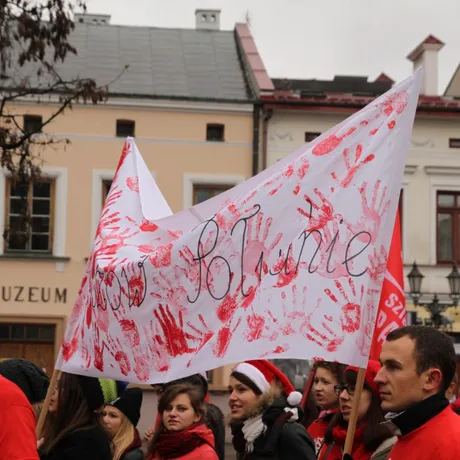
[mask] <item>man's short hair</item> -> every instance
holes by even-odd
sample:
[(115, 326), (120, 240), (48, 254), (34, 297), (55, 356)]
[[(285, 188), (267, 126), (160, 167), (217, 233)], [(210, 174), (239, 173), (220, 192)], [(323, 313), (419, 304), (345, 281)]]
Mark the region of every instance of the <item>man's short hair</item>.
[(386, 339), (388, 341), (394, 341), (407, 336), (415, 342), (415, 350), (416, 370), (419, 375), (431, 368), (436, 368), (440, 370), (442, 374), (442, 381), (440, 391), (445, 392), (452, 381), (456, 372), (456, 356), (452, 338), (448, 335), (432, 327), (416, 325), (412, 325), (399, 328), (389, 333)]

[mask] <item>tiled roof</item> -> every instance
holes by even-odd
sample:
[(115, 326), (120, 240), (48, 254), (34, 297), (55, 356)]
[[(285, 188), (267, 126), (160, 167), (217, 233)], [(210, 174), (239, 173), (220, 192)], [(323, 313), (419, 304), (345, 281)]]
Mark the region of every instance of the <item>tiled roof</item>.
[(77, 56), (69, 55), (65, 62), (57, 67), (63, 78), (72, 78), (76, 76), (94, 78), (98, 84), (106, 84), (114, 80), (125, 66), (130, 66), (110, 87), (110, 93), (134, 96), (145, 96), (244, 101), (249, 99), (247, 84), (238, 53), (234, 31), (220, 31), (103, 25), (77, 24), (70, 41), (78, 52)]
[(335, 76), (333, 80), (319, 80), (273, 79), (274, 84), (276, 89), (283, 92), (287, 91), (291, 91), (302, 98), (312, 96), (317, 96), (335, 93), (359, 95), (366, 96), (376, 96), (384, 93), (390, 89), (392, 85), (392, 80), (382, 80), (369, 82), (367, 77), (355, 76)]

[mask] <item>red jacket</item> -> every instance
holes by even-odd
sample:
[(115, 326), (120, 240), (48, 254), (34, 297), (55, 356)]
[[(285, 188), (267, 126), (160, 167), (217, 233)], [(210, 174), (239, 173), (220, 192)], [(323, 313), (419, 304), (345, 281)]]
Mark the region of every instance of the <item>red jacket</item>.
[[(214, 436), (211, 430), (203, 424), (194, 429), (193, 431), (198, 434), (206, 443), (198, 447), (189, 453), (179, 457), (175, 457), (175, 460), (218, 460), (218, 457), (214, 448)], [(149, 459), (151, 460), (162, 460), (157, 454), (155, 457)]]
[(388, 460), (407, 460), (407, 458), (421, 460), (456, 460), (460, 459), (460, 417), (452, 411), (451, 407), (447, 406), (444, 410), (417, 429), (403, 436), (398, 437), (398, 440), (388, 456)]
[(32, 408), (25, 395), (15, 384), (0, 375), (0, 459), (21, 460), (39, 460), (35, 430), (35, 426), (36, 420)]
[(336, 411), (329, 411), (325, 416), (317, 419), (308, 427), (307, 431), (314, 443), (315, 447), (315, 453), (317, 454), (324, 442), (325, 435), (328, 425)]

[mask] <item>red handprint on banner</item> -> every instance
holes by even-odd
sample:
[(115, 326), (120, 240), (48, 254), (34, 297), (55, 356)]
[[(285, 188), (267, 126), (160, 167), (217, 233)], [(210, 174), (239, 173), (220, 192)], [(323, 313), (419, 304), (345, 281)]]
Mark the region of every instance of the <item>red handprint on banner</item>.
[(306, 228), (306, 231), (312, 231), (321, 229), (330, 221), (334, 218), (334, 209), (332, 205), (329, 201), (319, 190), (320, 189), (315, 188), (314, 190), (315, 194), (319, 197), (321, 203), (319, 204), (315, 203), (308, 195), (304, 195), (305, 201), (310, 205), (309, 209), (305, 210), (299, 207), (297, 209), (298, 212), (309, 219), (309, 222)]
[(280, 333), (284, 336), (288, 336), (297, 333), (301, 324), (308, 319), (308, 314), (306, 313), (307, 295), (307, 287), (303, 286), (301, 294), (299, 294), (297, 285), (293, 285), (288, 296), (289, 291), (281, 293), (282, 301), (282, 310), (283, 314), (281, 318), (275, 317), (270, 310), (267, 310), (267, 314), (273, 324), (273, 327), (269, 337), (271, 340), (275, 340)]
[(383, 277), (387, 269), (388, 255), (383, 244), (378, 252), (374, 247), (373, 254), (368, 256), (370, 264), (368, 271), (370, 277), (372, 281), (377, 281)]
[[(335, 219), (327, 223), (323, 228), (321, 233), (315, 232), (312, 235), (318, 246), (319, 261), (315, 265), (315, 256), (310, 263), (310, 270), (325, 278), (334, 279), (342, 277), (349, 277), (347, 267), (343, 262), (346, 258), (347, 249), (350, 241), (351, 233), (349, 228), (338, 215)], [(353, 266), (353, 261), (348, 261), (348, 269), (351, 270)], [(345, 238), (343, 235), (345, 232)]]
[(407, 91), (402, 91), (390, 94), (384, 99), (384, 101), (376, 105), (381, 107), (385, 115), (388, 116), (392, 115), (395, 111), (398, 115), (402, 114), (408, 104), (409, 98)]
[[(390, 200), (386, 200), (386, 187), (382, 189), (380, 180), (377, 180), (374, 185), (370, 204), (367, 198), (367, 182), (364, 182), (359, 190), (360, 191), (362, 206), (362, 217), (355, 226), (350, 227), (355, 234), (361, 233), (356, 237), (360, 240), (366, 243), (370, 241), (372, 242), (376, 241), (380, 227), (382, 218), (389, 208), (390, 204)], [(367, 231), (369, 235), (365, 235)], [(380, 194), (380, 201), (378, 198)]]
[(339, 136), (335, 133), (331, 135), (327, 138), (318, 143), (313, 149), (312, 153), (316, 156), (320, 156), (328, 154), (334, 150), (339, 147), (343, 140), (351, 135), (356, 131), (356, 127), (352, 127), (346, 132), (343, 135)]
[(178, 312), (179, 325), (167, 305), (165, 309), (160, 303), (159, 310), (154, 310), (154, 314), (163, 332), (162, 336), (158, 335), (156, 336), (156, 340), (162, 345), (164, 344), (167, 351), (170, 356), (174, 357), (192, 352), (194, 349), (188, 345), (188, 339), (194, 339), (194, 337), (184, 331), (183, 312)]
[(129, 307), (137, 307), (141, 306), (146, 296), (146, 284), (147, 282), (144, 264), (146, 257), (141, 261), (134, 261), (127, 264), (123, 268), (121, 274), (121, 291), (127, 298)]
[(345, 148), (343, 151), (343, 155), (347, 172), (344, 178), (340, 180), (335, 172), (331, 173), (331, 176), (344, 188), (348, 187), (353, 179), (358, 170), (368, 163), (375, 159), (375, 154), (370, 154), (362, 159), (361, 158), (363, 152), (363, 148), (362, 144), (358, 144), (355, 150), (354, 158), (352, 159), (349, 149)]
[(146, 339), (148, 348), (149, 348), (151, 359), (152, 364), (155, 369), (160, 372), (164, 372), (168, 370), (170, 365), (170, 356), (167, 349), (162, 340), (160, 344), (156, 337), (160, 337), (159, 327), (157, 321), (153, 320), (151, 320), (148, 326), (143, 326), (144, 336)]
[(336, 280), (334, 284), (343, 298), (339, 301), (336, 295), (329, 289), (325, 289), (324, 291), (332, 301), (341, 307), (340, 322), (343, 331), (350, 333), (354, 333), (359, 330), (361, 319), (361, 306), (364, 294), (364, 286), (361, 286), (361, 296), (356, 304), (356, 291), (353, 279), (350, 277), (348, 280), (348, 284), (352, 294), (353, 298), (350, 300), (349, 296), (340, 282)]
[(107, 347), (110, 353), (113, 357), (117, 363), (119, 367), (122, 374), (126, 376), (130, 373), (131, 367), (130, 361), (128, 356), (123, 350), (123, 346), (118, 338), (112, 338), (109, 334), (107, 337)]
[(271, 253), (279, 243), (282, 237), (282, 232), (275, 235), (271, 243), (268, 242), (268, 239), (273, 221), (271, 217), (265, 219), (265, 226), (262, 228), (264, 221), (264, 212), (258, 212), (256, 223), (254, 226), (253, 220), (249, 218), (247, 225), (247, 236), (245, 246), (243, 263), (246, 268), (245, 273), (256, 273), (259, 283), (261, 280), (263, 274), (268, 274), (268, 265), (266, 261), (270, 256)]
[(216, 343), (215, 343), (213, 348), (213, 352), (215, 356), (221, 358), (225, 356), (234, 333), (239, 326), (241, 322), (241, 318), (240, 318), (233, 329), (227, 324), (218, 331)]
[(327, 315), (320, 315), (320, 324), (317, 326), (313, 325), (312, 319), (319, 316), (316, 313), (319, 308), (321, 303), (321, 299), (318, 299), (317, 304), (314, 311), (307, 315), (307, 319), (301, 326), (300, 330), (303, 336), (315, 343), (329, 352), (335, 352), (343, 343), (345, 336), (341, 324), (331, 316)]

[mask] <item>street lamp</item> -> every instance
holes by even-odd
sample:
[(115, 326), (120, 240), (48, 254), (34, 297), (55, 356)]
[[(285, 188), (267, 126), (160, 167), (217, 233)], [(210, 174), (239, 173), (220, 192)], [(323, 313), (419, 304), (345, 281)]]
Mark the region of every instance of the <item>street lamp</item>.
[(414, 262), (412, 269), (407, 276), (409, 281), (410, 294), (415, 306), (420, 306), (425, 308), (431, 315), (431, 322), (436, 327), (446, 326), (452, 323), (441, 314), (451, 307), (457, 307), (460, 299), (460, 274), (455, 263), (453, 263), (451, 273), (446, 277), (448, 281), (450, 292), (449, 296), (452, 301), (441, 301), (436, 293), (432, 296), (431, 300), (423, 301), (420, 300), (424, 294), (421, 292), (421, 287), (424, 276), (420, 271), (415, 261)]

